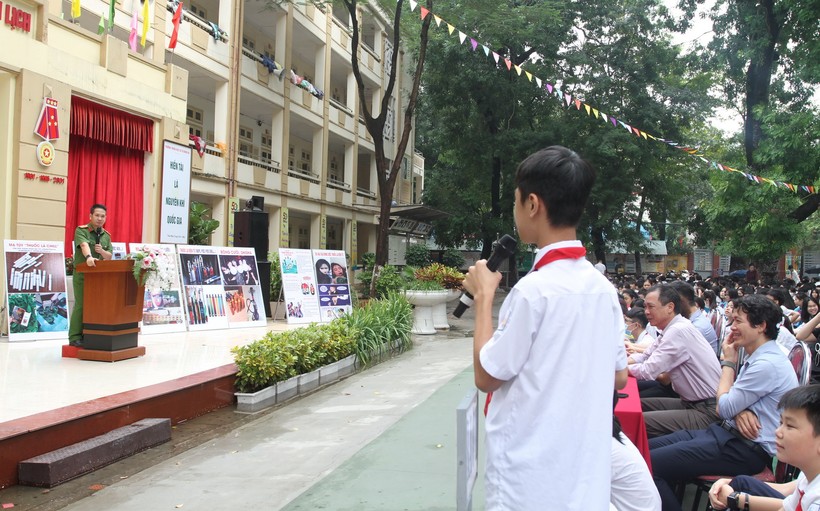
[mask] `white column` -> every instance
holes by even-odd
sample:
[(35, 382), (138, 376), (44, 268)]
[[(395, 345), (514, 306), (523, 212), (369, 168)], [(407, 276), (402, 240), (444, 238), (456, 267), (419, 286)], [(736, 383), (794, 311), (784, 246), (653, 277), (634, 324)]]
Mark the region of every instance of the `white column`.
[(214, 115), (214, 137), (216, 142), (226, 143), (228, 138), (229, 115), (230, 93), (228, 82), (217, 82), (215, 86)]

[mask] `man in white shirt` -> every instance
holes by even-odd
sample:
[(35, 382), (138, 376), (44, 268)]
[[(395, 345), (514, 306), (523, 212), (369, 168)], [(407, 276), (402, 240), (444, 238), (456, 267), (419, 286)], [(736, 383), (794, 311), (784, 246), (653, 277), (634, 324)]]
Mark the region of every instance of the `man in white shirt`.
[(474, 297), (475, 322), (473, 355), (476, 387), (486, 392), (494, 391), (486, 419), (486, 441), (487, 455), (485, 485), (487, 511), (561, 511), (607, 509), (610, 501), (612, 393), (615, 373), (622, 387), (626, 382), (626, 358), (623, 343), (624, 321), (614, 286), (584, 258), (586, 252), (576, 237), (576, 227), (595, 179), (594, 170), (573, 151), (555, 145), (530, 155), (517, 168), (514, 213), (516, 226), (522, 241), (540, 246), (533, 269), (516, 284), (502, 305), (497, 330), (492, 324), (492, 303), (501, 275), (488, 269), (483, 259), (470, 268), (463, 285)]
[(605, 264), (604, 264), (599, 258), (594, 266), (601, 274), (606, 274), (607, 269)]

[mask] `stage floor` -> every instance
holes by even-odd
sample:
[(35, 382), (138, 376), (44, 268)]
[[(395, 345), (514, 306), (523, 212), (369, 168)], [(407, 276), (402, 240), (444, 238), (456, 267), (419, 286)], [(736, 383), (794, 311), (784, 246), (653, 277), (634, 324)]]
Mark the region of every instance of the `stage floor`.
[(79, 360), (60, 356), (65, 340), (51, 340), (28, 342), (9, 342), (7, 337), (0, 338), (0, 423), (180, 378), (233, 363), (231, 348), (249, 343), (261, 337), (269, 330), (281, 331), (304, 325), (289, 325), (285, 322), (268, 320), (266, 327), (140, 335), (138, 344), (146, 348), (146, 356), (111, 363)]

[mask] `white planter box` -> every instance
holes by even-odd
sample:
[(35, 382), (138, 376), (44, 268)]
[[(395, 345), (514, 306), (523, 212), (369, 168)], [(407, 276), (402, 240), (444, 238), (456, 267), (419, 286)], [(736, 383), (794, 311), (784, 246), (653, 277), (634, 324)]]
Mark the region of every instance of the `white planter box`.
[(276, 384), (277, 394), (277, 403), (282, 403), (294, 397), (298, 394), (298, 377), (294, 377)]
[(342, 361), (337, 361), (332, 363), (325, 366), (319, 368), (319, 385), (324, 385), (331, 382), (335, 381), (339, 379), (339, 368)]
[(275, 385), (263, 389), (254, 393), (235, 393), (237, 400), (237, 412), (254, 413), (277, 404), (277, 390)]
[(309, 373), (303, 374), (298, 376), (298, 392), (300, 395), (311, 391), (319, 387), (319, 371), (318, 369)]
[(345, 377), (355, 373), (356, 369), (356, 362), (357, 358), (355, 354), (347, 357), (339, 361), (339, 378)]

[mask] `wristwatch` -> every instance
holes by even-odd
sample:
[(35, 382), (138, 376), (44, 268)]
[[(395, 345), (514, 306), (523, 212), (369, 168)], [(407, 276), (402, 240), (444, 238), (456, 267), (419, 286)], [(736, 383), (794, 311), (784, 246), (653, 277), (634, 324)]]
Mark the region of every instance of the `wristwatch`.
[(732, 493), (727, 497), (727, 509), (734, 511), (740, 511), (739, 501), (739, 497), (741, 493), (736, 491)]

